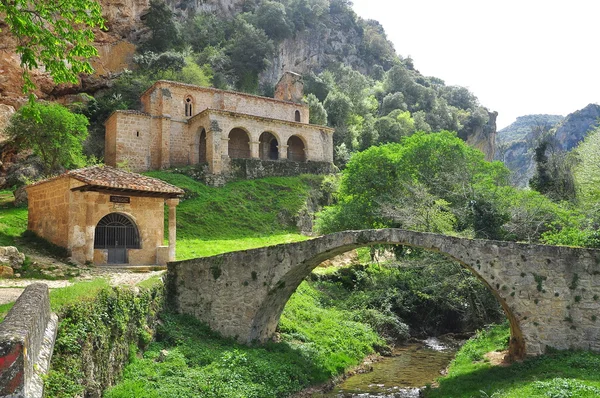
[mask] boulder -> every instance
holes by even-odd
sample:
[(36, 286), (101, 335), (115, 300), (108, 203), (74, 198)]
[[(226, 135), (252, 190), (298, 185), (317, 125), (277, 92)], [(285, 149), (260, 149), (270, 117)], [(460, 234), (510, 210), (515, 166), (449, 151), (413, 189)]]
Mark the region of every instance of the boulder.
[(12, 277), (14, 276), (14, 272), (12, 268), (7, 266), (0, 265), (0, 278)]
[(36, 156), (31, 156), (24, 160), (13, 164), (8, 169), (6, 173), (6, 181), (5, 185), (11, 187), (19, 187), (40, 179), (43, 175), (44, 167), (41, 161)]
[(22, 186), (13, 192), (14, 198), (15, 196), (14, 205), (17, 207), (26, 207), (28, 204), (28, 198), (27, 193), (25, 189), (25, 186)]
[(25, 255), (19, 252), (17, 248), (13, 246), (4, 246), (0, 248), (0, 264), (9, 267), (13, 269), (20, 269), (22, 266), (25, 259)]

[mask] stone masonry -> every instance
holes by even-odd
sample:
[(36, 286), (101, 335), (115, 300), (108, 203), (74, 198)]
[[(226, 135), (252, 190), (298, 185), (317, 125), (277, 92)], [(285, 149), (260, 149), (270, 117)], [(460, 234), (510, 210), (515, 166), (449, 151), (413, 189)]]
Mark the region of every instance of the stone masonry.
[(167, 81), (158, 81), (141, 96), (144, 112), (132, 111), (116, 111), (105, 121), (105, 164), (115, 167), (122, 165), (134, 171), (142, 171), (207, 163), (210, 173), (214, 175), (229, 173), (231, 159), (253, 159), (302, 162), (333, 162), (333, 129), (309, 124), (309, 108), (302, 102), (302, 81), (299, 75), (288, 72), (282, 78), (276, 89), (276, 99)]
[(48, 371), (56, 336), (58, 319), (56, 315), (50, 312), (49, 292), (47, 285), (39, 283), (28, 286), (18, 299), (0, 326), (0, 396), (16, 398), (41, 398), (43, 394), (43, 384), (42, 375)]
[(223, 254), (217, 256), (169, 263), (167, 275), (168, 301), (177, 312), (192, 315), (226, 336), (234, 337), (241, 342), (264, 342), (274, 335), (283, 307), (302, 281), (319, 263), (355, 248), (379, 244), (399, 244), (418, 247), (444, 254), (457, 261), (472, 272), (490, 289), (501, 305), (510, 323), (511, 337), (509, 352), (512, 359), (542, 354), (548, 347), (559, 349), (577, 348), (600, 351), (600, 250), (524, 244), (508, 242), (465, 239), (441, 235), (392, 229), (345, 231), (302, 242)]

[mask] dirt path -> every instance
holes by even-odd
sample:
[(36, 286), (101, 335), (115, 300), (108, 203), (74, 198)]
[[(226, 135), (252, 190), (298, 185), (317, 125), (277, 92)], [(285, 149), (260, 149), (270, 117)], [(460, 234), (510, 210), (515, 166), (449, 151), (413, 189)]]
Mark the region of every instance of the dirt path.
[[(79, 277), (73, 279), (73, 281), (89, 280), (100, 278), (106, 278), (112, 286), (122, 286), (124, 285), (131, 286), (157, 275), (162, 275), (164, 271), (139, 272), (134, 269), (126, 269), (102, 267), (90, 268), (82, 269)], [(35, 283), (44, 283), (48, 285), (50, 289), (60, 288), (72, 285), (73, 282), (66, 280), (23, 279), (0, 279), (0, 304), (8, 303), (16, 300), (26, 286)]]

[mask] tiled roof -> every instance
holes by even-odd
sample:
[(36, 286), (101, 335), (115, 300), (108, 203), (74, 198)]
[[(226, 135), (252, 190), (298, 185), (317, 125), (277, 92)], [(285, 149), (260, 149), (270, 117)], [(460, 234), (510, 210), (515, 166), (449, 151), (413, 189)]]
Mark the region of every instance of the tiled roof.
[(149, 177), (104, 165), (98, 165), (69, 171), (52, 179), (41, 181), (33, 185), (40, 184), (58, 178), (68, 176), (92, 186), (120, 190), (124, 190), (153, 193), (158, 193), (180, 195), (185, 192), (181, 189), (156, 178)]

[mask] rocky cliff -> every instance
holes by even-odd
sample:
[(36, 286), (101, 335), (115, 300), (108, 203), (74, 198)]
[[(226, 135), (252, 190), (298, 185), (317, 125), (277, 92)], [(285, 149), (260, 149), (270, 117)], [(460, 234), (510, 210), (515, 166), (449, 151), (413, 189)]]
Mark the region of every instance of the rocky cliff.
[[(383, 71), (397, 61), (393, 46), (386, 38), (382, 27), (375, 21), (362, 21), (350, 10), (334, 11), (333, 1), (325, 0), (324, 4), (331, 7), (329, 17), (309, 28), (297, 31), (293, 36), (277, 43), (277, 51), (269, 66), (260, 76), (260, 81), (266, 86), (273, 86), (285, 71), (289, 70), (304, 74), (311, 72), (318, 73), (333, 63), (344, 63), (365, 74), (371, 74), (375, 69)], [(133, 68), (133, 57), (137, 44), (147, 36), (148, 32), (143, 23), (143, 18), (149, 7), (149, 0), (100, 0), (107, 23), (107, 31), (97, 31), (95, 43), (100, 56), (92, 62), (96, 72), (93, 76), (83, 76), (79, 85), (55, 85), (43, 70), (34, 71), (33, 76), (38, 88), (35, 94), (40, 98), (56, 101), (69, 102), (69, 96), (81, 92), (93, 93), (110, 85), (111, 79), (125, 69)], [(0, 37), (0, 103), (7, 106), (0, 109), (0, 129), (13, 111), (27, 100), (21, 91), (22, 82), (18, 56), (14, 54), (15, 43), (4, 29)], [(198, 12), (210, 12), (228, 19), (257, 5), (255, 1), (249, 0), (166, 0), (180, 24)], [(493, 158), (495, 143), (495, 116), (491, 112), (489, 124), (467, 135), (466, 141), (485, 152), (489, 159)]]
[(530, 178), (534, 175), (535, 163), (532, 159), (536, 143), (535, 130), (541, 129), (548, 132), (563, 151), (570, 151), (584, 139), (588, 132), (596, 127), (600, 118), (600, 105), (590, 104), (582, 109), (574, 112), (565, 117), (557, 115), (530, 115), (518, 117), (514, 123), (498, 132), (496, 141), (498, 149), (495, 158), (504, 162), (513, 173), (512, 180), (513, 184), (519, 186), (527, 186)]

